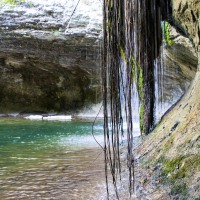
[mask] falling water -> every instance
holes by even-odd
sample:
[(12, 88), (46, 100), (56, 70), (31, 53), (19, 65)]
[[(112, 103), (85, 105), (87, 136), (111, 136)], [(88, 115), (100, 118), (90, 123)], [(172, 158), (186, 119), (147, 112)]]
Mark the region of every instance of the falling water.
[(164, 75), (165, 70), (164, 57), (164, 47), (162, 43), (160, 51), (160, 56), (155, 59), (154, 64), (154, 74), (155, 92), (155, 119), (155, 123), (158, 123), (165, 111), (164, 100), (164, 79), (165, 73)]
[[(160, 55), (154, 62), (154, 67), (155, 89), (155, 123), (159, 122), (161, 118), (167, 111), (173, 105), (180, 99), (189, 86), (190, 82), (189, 81), (185, 79), (183, 84), (181, 80), (182, 75), (183, 77), (182, 71), (179, 65), (178, 61), (174, 60), (170, 57), (170, 53), (173, 53), (175, 55), (178, 53), (177, 50), (176, 42), (171, 39), (170, 37), (176, 37), (172, 35), (171, 36), (169, 30), (168, 31), (167, 29), (169, 35), (166, 36), (166, 27), (169, 29), (172, 27), (166, 22), (164, 20), (161, 24), (162, 28), (163, 26), (162, 40), (162, 44), (160, 48)], [(177, 34), (172, 31), (171, 32), (176, 35)]]
[[(151, 131), (154, 125), (154, 115), (155, 93), (154, 73), (158, 77), (158, 74), (163, 74), (162, 64), (159, 64), (159, 60), (155, 61), (160, 55), (160, 46), (162, 40), (160, 22), (166, 19), (168, 12), (168, 1), (146, 0), (142, 2), (139, 0), (128, 1), (118, 0), (114, 1), (110, 0), (104, 0), (104, 49), (102, 75), (104, 85), (103, 86), (104, 123), (105, 171), (107, 172), (109, 164), (110, 166), (114, 185), (116, 185), (117, 175), (120, 171), (119, 139), (123, 131), (121, 131), (121, 123), (125, 121), (127, 124), (127, 139), (128, 143), (127, 152), (127, 163), (129, 171), (129, 184), (130, 192), (133, 190), (134, 164), (132, 152), (133, 145), (134, 123), (135, 118), (140, 119), (140, 127), (142, 133), (147, 134)], [(162, 85), (163, 89), (163, 79), (157, 78), (156, 86), (157, 102), (159, 95), (163, 96), (163, 92), (157, 89)], [(138, 107), (140, 107), (140, 113), (138, 117)], [(156, 65), (157, 70), (153, 71)], [(111, 122), (111, 129), (108, 127)]]
[[(120, 65), (120, 72), (121, 76), (120, 83), (120, 99), (122, 108), (123, 126), (124, 130), (127, 130), (127, 114), (126, 109), (128, 106), (128, 102), (126, 101), (128, 97), (127, 95), (128, 91), (128, 83), (126, 78), (127, 72), (127, 65), (125, 61), (121, 58)], [(140, 127), (139, 110), (140, 105), (138, 92), (137, 89), (136, 82), (133, 82), (132, 86), (131, 87), (131, 105), (134, 105), (132, 106), (131, 107), (132, 113), (134, 113), (134, 115), (132, 115), (133, 135), (135, 137), (141, 135)], [(136, 68), (134, 69), (137, 70)], [(136, 71), (134, 72), (137, 73)]]

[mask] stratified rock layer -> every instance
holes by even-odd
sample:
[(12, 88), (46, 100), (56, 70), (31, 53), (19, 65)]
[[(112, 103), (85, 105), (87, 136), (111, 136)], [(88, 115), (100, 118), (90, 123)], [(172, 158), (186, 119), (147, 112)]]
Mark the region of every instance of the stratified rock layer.
[(174, 19), (178, 27), (179, 26), (191, 40), (196, 49), (199, 51), (200, 39), (200, 19), (199, 21), (200, 13), (200, 1), (198, 0), (183, 0), (185, 1), (179, 0), (173, 0), (172, 3), (173, 11), (172, 9)]
[(173, 40), (173, 45), (169, 46), (170, 45), (165, 45), (162, 49), (162, 69), (158, 71), (158, 76), (157, 81), (160, 81), (159, 86), (159, 90), (162, 90), (163, 94), (160, 93), (158, 97), (158, 107), (159, 107), (156, 114), (157, 120), (174, 104), (182, 97), (189, 87), (191, 82), (195, 75), (197, 68), (198, 62), (197, 55), (191, 41), (188, 38), (181, 35), (172, 27), (170, 29), (170, 35), (172, 42)]
[[(77, 1), (71, 1), (62, 0), (57, 3), (53, 0), (49, 0), (42, 2), (38, 0), (34, 0), (33, 3), (29, 2), (14, 6), (7, 5), (0, 9), (0, 73), (1, 77), (0, 82), (0, 113), (23, 112), (57, 112), (74, 111), (90, 104), (99, 102), (101, 94), (101, 56), (102, 20), (101, 5), (100, 1), (92, 0), (81, 1), (77, 6)], [(191, 43), (186, 37), (183, 37), (172, 29), (171, 36), (175, 44), (170, 47), (166, 47), (164, 51), (163, 95), (162, 99), (158, 100), (162, 103), (162, 109), (157, 109), (158, 121), (162, 114), (168, 109), (184, 94), (194, 76), (197, 65), (197, 56)]]
[(99, 101), (101, 90), (100, 74), (101, 56), (100, 42), (101, 26), (101, 4), (92, 0), (81, 2), (77, 7), (77, 2), (71, 1), (63, 1), (56, 3), (49, 1), (39, 3), (36, 0), (32, 3), (28, 2), (15, 6), (6, 5), (0, 9), (0, 72), (1, 76), (0, 83), (0, 113), (21, 112), (62, 112), (76, 110), (82, 107)]

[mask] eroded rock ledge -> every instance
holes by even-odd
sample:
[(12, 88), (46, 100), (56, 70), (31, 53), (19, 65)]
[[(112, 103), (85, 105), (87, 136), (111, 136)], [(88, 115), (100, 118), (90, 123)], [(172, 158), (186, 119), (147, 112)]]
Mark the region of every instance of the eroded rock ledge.
[(163, 77), (163, 96), (162, 103), (164, 108), (162, 114), (166, 111), (182, 97), (189, 87), (195, 75), (197, 68), (198, 63), (197, 54), (193, 45), (191, 41), (186, 37), (177, 32), (175, 28), (174, 27), (170, 27), (170, 37), (173, 42), (173, 45), (169, 46), (170, 45), (165, 45), (163, 49), (163, 76), (161, 73), (160, 76), (161, 80)]
[(101, 45), (101, 3), (93, 0), (81, 1), (73, 14), (77, 2), (71, 1), (62, 1), (55, 3), (49, 0), (42, 3), (36, 0), (15, 6), (6, 5), (0, 9), (0, 72), (1, 76), (0, 83), (0, 113), (21, 112), (62, 112), (76, 110), (89, 104), (99, 102), (101, 90), (100, 74), (101, 56), (100, 57)]

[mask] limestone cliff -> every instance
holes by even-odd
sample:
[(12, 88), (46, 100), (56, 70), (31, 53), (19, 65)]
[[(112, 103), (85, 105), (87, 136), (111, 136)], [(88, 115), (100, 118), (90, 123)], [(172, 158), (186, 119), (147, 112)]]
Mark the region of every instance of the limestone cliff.
[(178, 33), (174, 27), (170, 27), (170, 37), (173, 42), (173, 45), (167, 45), (163, 42), (162, 53), (162, 69), (158, 72), (159, 74), (157, 79), (162, 83), (158, 86), (163, 93), (163, 95), (158, 94), (159, 100), (156, 105), (159, 109), (156, 109), (156, 117), (158, 121), (166, 111), (171, 108), (171, 106), (175, 104), (182, 96), (187, 90), (189, 88), (190, 84), (194, 77), (197, 69), (198, 62), (196, 53), (192, 43), (188, 38)]
[[(15, 6), (8, 5), (0, 8), (0, 73), (1, 77), (0, 82), (0, 113), (20, 112), (24, 113), (29, 112), (64, 112), (73, 111), (92, 103), (96, 103), (100, 100), (101, 92), (101, 56), (102, 20), (101, 5), (100, 1), (91, 0), (81, 1), (77, 7), (76, 6), (78, 1), (69, 1), (63, 0), (56, 4), (55, 1), (49, 0), (42, 2), (38, 0), (34, 0)], [(158, 111), (160, 116), (184, 94), (188, 87), (195, 73), (197, 64), (197, 59), (192, 46), (186, 37), (182, 37), (174, 31), (171, 36), (176, 43), (171, 47), (166, 47), (164, 51), (164, 61), (165, 65), (164, 74), (164, 96), (163, 100), (164, 108), (162, 111)]]
[(0, 8), (0, 73), (1, 77), (0, 82), (0, 113), (23, 112), (67, 112), (79, 109), (92, 103), (96, 103), (100, 100), (101, 90), (100, 74), (101, 56), (101, 47), (100, 43), (101, 39), (101, 3), (91, 0), (81, 1), (77, 7), (77, 1), (58, 1), (58, 3), (50, 0), (44, 1), (32, 0), (34, 1), (27, 1), (18, 5), (6, 5)]

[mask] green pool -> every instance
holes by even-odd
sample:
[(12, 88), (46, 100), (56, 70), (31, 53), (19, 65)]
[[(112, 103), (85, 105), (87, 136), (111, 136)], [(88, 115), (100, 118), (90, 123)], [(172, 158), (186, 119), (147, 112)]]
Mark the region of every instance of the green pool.
[[(43, 199), (65, 199), (69, 200), (76, 199), (96, 199), (100, 191), (104, 182), (104, 168), (102, 151), (93, 138), (91, 134), (92, 126), (92, 122), (88, 121), (72, 121), (68, 122), (48, 121), (35, 121), (11, 118), (0, 118), (0, 190), (1, 200), (12, 199)], [(103, 138), (103, 131), (102, 122), (97, 122), (94, 127), (94, 132), (97, 140), (102, 144)]]

